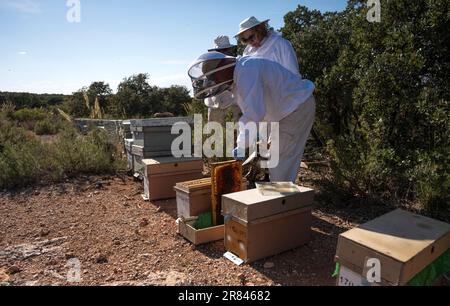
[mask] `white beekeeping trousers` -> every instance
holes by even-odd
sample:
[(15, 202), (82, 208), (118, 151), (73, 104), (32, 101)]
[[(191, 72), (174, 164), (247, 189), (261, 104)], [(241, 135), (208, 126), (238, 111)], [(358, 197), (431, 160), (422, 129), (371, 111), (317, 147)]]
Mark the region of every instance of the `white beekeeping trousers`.
[[(269, 170), (271, 182), (295, 182), (297, 178), (305, 148), (307, 140), (310, 134), (315, 118), (316, 105), (314, 97), (312, 95), (306, 102), (300, 105), (298, 109), (288, 116), (280, 121), (279, 130), (279, 162), (278, 166)], [(271, 146), (271, 155), (278, 154)], [(272, 144), (276, 135), (271, 135)]]

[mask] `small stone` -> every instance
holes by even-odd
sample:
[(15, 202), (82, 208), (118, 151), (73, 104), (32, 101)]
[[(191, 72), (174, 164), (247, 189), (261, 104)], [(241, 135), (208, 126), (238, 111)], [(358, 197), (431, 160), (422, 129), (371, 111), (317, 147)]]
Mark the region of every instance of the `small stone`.
[(266, 262), (264, 265), (264, 269), (273, 269), (275, 266), (276, 265), (272, 262)]
[(6, 272), (7, 274), (12, 275), (16, 274), (22, 271), (21, 270), (19, 267), (15, 266), (12, 266), (8, 268)]
[(247, 278), (245, 274), (243, 273), (242, 273), (238, 275), (238, 278), (242, 285), (245, 285), (247, 282)]
[(42, 229), (40, 232), (40, 237), (46, 237), (50, 234), (50, 230), (46, 229)]
[(66, 253), (65, 255), (65, 259), (68, 260), (76, 258), (76, 256), (72, 253)]
[(145, 227), (149, 225), (149, 221), (145, 218), (143, 219), (142, 219), (139, 225), (141, 227)]
[(95, 262), (98, 264), (104, 264), (108, 263), (108, 260), (106, 256), (101, 254), (97, 254), (99, 255), (95, 256)]

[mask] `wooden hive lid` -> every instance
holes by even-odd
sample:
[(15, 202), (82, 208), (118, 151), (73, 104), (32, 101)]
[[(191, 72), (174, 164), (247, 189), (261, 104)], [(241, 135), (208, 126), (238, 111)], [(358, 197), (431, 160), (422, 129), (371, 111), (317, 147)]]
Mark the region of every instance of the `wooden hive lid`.
[(211, 188), (211, 178), (202, 178), (204, 179), (200, 179), (186, 182), (176, 183), (176, 188), (183, 191), (188, 192), (188, 193), (204, 189)]
[(442, 222), (422, 216), (398, 209), (351, 230), (341, 234), (341, 239), (346, 239), (355, 242), (379, 253), (387, 256), (401, 262), (407, 262), (417, 255), (417, 254), (443, 237), (450, 234), (450, 224)]

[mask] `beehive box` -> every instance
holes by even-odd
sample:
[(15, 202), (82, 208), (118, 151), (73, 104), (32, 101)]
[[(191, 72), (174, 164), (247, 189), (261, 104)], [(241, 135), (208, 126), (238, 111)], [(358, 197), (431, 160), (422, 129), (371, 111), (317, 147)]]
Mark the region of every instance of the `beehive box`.
[(288, 195), (264, 196), (256, 189), (235, 193), (223, 196), (222, 205), (222, 212), (225, 217), (225, 246), (226, 250), (236, 255), (245, 262), (249, 263), (287, 251), (303, 245), (309, 242), (311, 238), (312, 206), (314, 197), (314, 190), (298, 186), (298, 192)]
[(134, 158), (132, 153), (133, 139), (125, 139), (124, 141), (125, 151), (127, 158), (127, 171), (134, 171)]
[(139, 120), (131, 120), (131, 131), (136, 145), (143, 147), (143, 150), (148, 153), (153, 152), (151, 157), (166, 156), (171, 155), (171, 150), (172, 142), (180, 135), (171, 135), (172, 127), (177, 123), (187, 123), (193, 128), (193, 120), (188, 117), (176, 117), (174, 118), (163, 118)]
[(140, 174), (138, 175), (142, 177), (144, 176), (144, 167), (143, 160), (146, 159), (150, 159), (160, 157), (168, 157), (172, 156), (172, 152), (170, 151), (150, 151), (143, 147), (143, 146), (135, 144), (135, 140), (133, 140), (133, 143), (131, 153), (133, 161), (133, 165), (134, 173)]
[[(203, 179), (179, 183), (174, 187), (176, 193), (177, 203), (177, 211), (178, 217), (189, 218), (198, 216), (203, 213), (210, 212), (212, 207), (211, 196), (211, 184), (212, 186), (211, 178), (205, 178)], [(242, 184), (242, 190), (247, 190), (247, 182), (245, 179)]]
[(186, 238), (188, 240), (195, 245), (199, 245), (221, 240), (223, 240), (224, 236), (224, 225), (217, 226), (199, 230), (195, 229), (193, 225), (194, 225), (195, 221), (184, 221), (182, 218), (178, 223), (178, 228), (179, 234)]
[(178, 183), (202, 178), (203, 166), (203, 162), (201, 158), (184, 158), (162, 157), (151, 159), (143, 159), (144, 171), (144, 189), (145, 197), (151, 201), (174, 198), (176, 197), (174, 186)]
[(381, 284), (385, 285), (400, 286), (407, 285), (410, 280), (444, 254), (450, 247), (450, 224), (445, 223), (401, 210), (396, 210), (392, 212), (340, 235), (336, 255), (336, 261), (347, 271), (366, 279), (368, 260), (378, 260), (381, 265)]
[(123, 135), (124, 139), (132, 139), (133, 137), (132, 133), (131, 132), (131, 121), (129, 120), (125, 120), (123, 121), (122, 122), (122, 127)]

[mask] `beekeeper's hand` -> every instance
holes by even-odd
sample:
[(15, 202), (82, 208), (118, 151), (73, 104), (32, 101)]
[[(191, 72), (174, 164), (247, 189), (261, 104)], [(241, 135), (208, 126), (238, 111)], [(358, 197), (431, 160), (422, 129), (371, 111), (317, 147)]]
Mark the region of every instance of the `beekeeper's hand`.
[(236, 148), (232, 151), (232, 155), (235, 160), (241, 161), (245, 160), (245, 149), (239, 148), (240, 147)]

